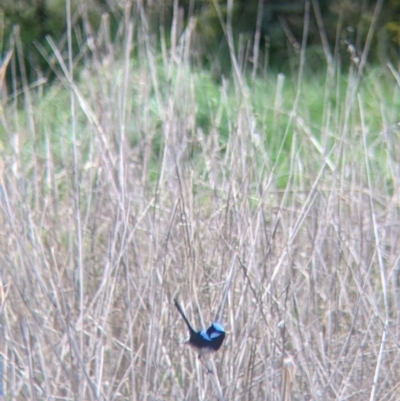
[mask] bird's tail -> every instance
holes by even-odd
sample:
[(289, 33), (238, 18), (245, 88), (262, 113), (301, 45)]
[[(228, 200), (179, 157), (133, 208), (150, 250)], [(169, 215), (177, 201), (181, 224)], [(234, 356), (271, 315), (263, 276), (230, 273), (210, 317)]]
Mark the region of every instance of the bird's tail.
[(193, 329), (185, 315), (180, 305), (177, 300), (178, 299), (174, 299), (174, 303), (178, 311), (181, 315), (185, 322), (191, 334), (196, 332)]

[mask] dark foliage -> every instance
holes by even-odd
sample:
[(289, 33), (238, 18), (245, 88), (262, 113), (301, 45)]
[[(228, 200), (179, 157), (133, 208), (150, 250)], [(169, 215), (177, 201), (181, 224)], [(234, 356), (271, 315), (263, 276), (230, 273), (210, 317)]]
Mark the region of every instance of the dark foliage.
[[(215, 0), (148, 0), (143, 3), (132, 0), (131, 12), (138, 19), (146, 13), (150, 31), (157, 37), (162, 31), (167, 40), (171, 40), (170, 33), (174, 20), (180, 36), (191, 19), (195, 18), (195, 54), (191, 55), (194, 63), (212, 68), (215, 76), (228, 72), (232, 66), (225, 27), (231, 27), (235, 50), (242, 66), (251, 66), (254, 61), (255, 42), (258, 54), (256, 62), (261, 65), (267, 59), (270, 66), (284, 68), (295, 60), (300, 51), (303, 38), (306, 4), (306, 0)], [(338, 57), (344, 64), (362, 53), (377, 1), (327, 0), (310, 0), (307, 42), (311, 65), (316, 68), (326, 62), (327, 54)], [(5, 28), (2, 49), (3, 54), (9, 46), (8, 37), (13, 47), (13, 27), (18, 24), (29, 81), (41, 76), (49, 76), (51, 69), (43, 56), (43, 52), (49, 51), (46, 36), (50, 35), (56, 43), (60, 43), (60, 50), (65, 49), (66, 13), (64, 2), (52, 0), (3, 0), (0, 5), (0, 15), (3, 15)], [(85, 0), (81, 2), (72, 2), (73, 41), (76, 54), (81, 50), (86, 38), (98, 30), (103, 13), (108, 13), (110, 17), (111, 41), (115, 38), (124, 11), (118, 3), (101, 0)], [(400, 0), (390, 0), (380, 14), (368, 60), (386, 61), (390, 58), (397, 57), (397, 47), (400, 42)], [(347, 54), (350, 46), (354, 54)], [(138, 12), (142, 5), (144, 14)]]

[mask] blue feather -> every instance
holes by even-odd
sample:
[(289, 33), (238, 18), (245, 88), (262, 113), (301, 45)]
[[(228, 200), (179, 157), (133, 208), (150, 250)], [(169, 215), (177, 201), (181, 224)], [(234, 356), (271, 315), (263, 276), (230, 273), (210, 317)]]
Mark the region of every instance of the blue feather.
[(206, 330), (201, 330), (200, 333), (199, 333), (202, 338), (207, 341), (211, 341), (211, 339), (209, 335), (208, 335)]

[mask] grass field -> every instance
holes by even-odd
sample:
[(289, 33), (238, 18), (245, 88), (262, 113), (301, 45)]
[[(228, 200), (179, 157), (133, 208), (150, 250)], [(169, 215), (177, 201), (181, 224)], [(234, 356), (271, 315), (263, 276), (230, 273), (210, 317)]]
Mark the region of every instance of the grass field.
[[(400, 182), (399, 76), (395, 66), (367, 67), (360, 78), (354, 65), (344, 72), (336, 62), (325, 72), (313, 73), (305, 58), (298, 74), (283, 74), (267, 69), (254, 78), (239, 68), (217, 83), (208, 71), (190, 67), (190, 29), (175, 43), (158, 48), (144, 28), (127, 23), (121, 30), (121, 44), (113, 44), (100, 32), (91, 49), (91, 56), (76, 69), (67, 53), (51, 42), (52, 50), (48, 57), (58, 77), (51, 85), (24, 86), (3, 105), (0, 132), (2, 146), (0, 255), (3, 305), (1, 346), (4, 357), (4, 387), (7, 399), (30, 400), (399, 400), (400, 268), (399, 192)], [(218, 318), (231, 332), (220, 351), (207, 361), (215, 373), (209, 375), (192, 350), (182, 344), (188, 333), (172, 302), (175, 296), (179, 299), (195, 327), (205, 327)], [(20, 61), (15, 53), (9, 68), (17, 68)]]

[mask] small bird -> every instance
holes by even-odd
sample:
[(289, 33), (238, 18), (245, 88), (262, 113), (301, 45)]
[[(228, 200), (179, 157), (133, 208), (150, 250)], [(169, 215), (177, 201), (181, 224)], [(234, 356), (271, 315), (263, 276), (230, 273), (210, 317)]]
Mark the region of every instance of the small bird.
[(214, 352), (218, 350), (221, 346), (224, 340), (227, 333), (224, 328), (220, 323), (216, 322), (212, 323), (210, 327), (207, 330), (195, 331), (184, 314), (183, 310), (177, 300), (178, 299), (174, 299), (174, 303), (178, 311), (183, 318), (189, 330), (190, 336), (186, 343), (198, 351), (198, 357), (200, 360), (203, 354), (210, 352)]

